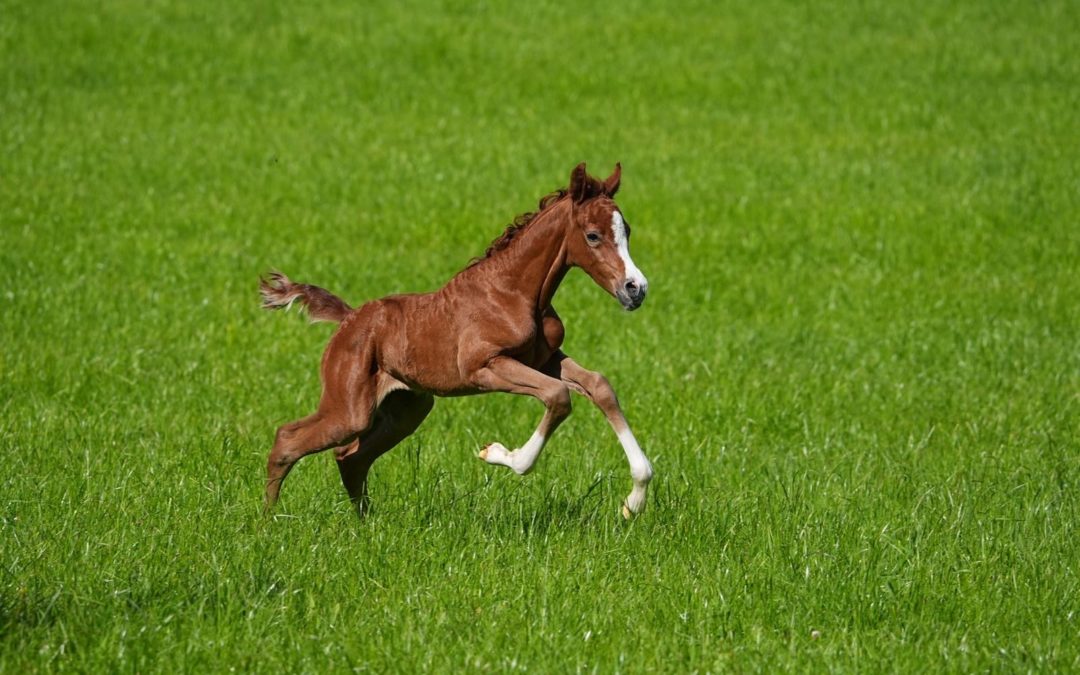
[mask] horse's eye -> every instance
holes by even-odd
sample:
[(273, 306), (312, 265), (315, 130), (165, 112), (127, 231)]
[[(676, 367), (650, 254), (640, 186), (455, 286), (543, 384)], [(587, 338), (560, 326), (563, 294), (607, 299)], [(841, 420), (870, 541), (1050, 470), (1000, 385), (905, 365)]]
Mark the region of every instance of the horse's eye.
[(601, 238), (600, 234), (596, 232), (589, 232), (586, 236), (589, 243), (595, 244), (600, 242)]

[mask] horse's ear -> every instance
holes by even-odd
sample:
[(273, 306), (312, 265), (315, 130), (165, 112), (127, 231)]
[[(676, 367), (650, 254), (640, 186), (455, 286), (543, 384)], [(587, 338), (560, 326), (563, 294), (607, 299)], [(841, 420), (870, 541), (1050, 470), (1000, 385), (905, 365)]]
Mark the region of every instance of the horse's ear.
[(621, 163), (616, 163), (615, 168), (611, 176), (604, 181), (603, 186), (603, 193), (610, 197), (614, 197), (619, 188), (621, 179)]
[(586, 172), (586, 166), (585, 162), (580, 162), (573, 170), (570, 177), (569, 192), (574, 202), (579, 203), (585, 201), (588, 197), (590, 179)]
[(583, 161), (572, 170), (570, 182), (569, 191), (572, 198), (575, 203), (581, 203), (602, 193), (604, 188), (603, 184), (588, 175), (586, 171), (586, 165)]

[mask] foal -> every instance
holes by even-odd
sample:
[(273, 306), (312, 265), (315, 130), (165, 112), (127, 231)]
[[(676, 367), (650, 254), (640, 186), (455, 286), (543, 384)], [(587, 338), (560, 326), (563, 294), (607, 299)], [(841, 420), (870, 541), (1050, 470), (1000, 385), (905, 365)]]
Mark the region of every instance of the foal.
[(634, 487), (621, 506), (626, 519), (643, 512), (652, 469), (628, 425), (612, 388), (603, 375), (583, 368), (560, 350), (565, 329), (550, 302), (569, 268), (579, 267), (630, 311), (638, 308), (644, 301), (649, 284), (630, 258), (628, 246), (630, 230), (613, 198), (620, 185), (621, 166), (604, 182), (587, 175), (584, 162), (572, 170), (569, 187), (544, 198), (537, 213), (521, 216), (476, 260), (434, 293), (387, 296), (353, 309), (328, 291), (274, 274), (259, 285), (266, 309), (276, 309), (300, 300), (314, 319), (341, 323), (324, 353), (321, 366), (323, 393), (316, 413), (280, 427), (268, 459), (265, 504), (268, 511), (276, 503), (282, 482), (299, 458), (334, 447), (342, 482), (361, 515), (367, 507), (367, 475), (374, 461), (416, 430), (433, 407), (434, 396), (458, 396), (497, 391), (534, 396), (547, 408), (538, 428), (523, 446), (513, 451), (498, 443), (489, 444), (478, 454), (486, 463), (507, 466), (520, 475), (530, 471), (550, 436), (571, 411), (570, 389), (584, 395), (600, 408), (615, 431), (629, 462)]

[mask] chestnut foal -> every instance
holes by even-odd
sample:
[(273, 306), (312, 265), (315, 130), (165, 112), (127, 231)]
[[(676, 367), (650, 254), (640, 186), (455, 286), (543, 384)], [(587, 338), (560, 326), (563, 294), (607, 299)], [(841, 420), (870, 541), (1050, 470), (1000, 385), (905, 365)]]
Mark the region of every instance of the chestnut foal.
[(266, 309), (285, 307), (297, 300), (306, 305), (313, 320), (341, 322), (324, 353), (321, 368), (323, 393), (316, 413), (280, 427), (268, 459), (265, 505), (268, 511), (276, 504), (282, 482), (299, 458), (333, 447), (345, 489), (362, 515), (367, 506), (367, 475), (374, 461), (416, 430), (433, 407), (433, 396), (458, 396), (496, 391), (534, 396), (547, 408), (538, 428), (523, 446), (513, 451), (498, 443), (489, 444), (478, 454), (486, 463), (507, 466), (520, 475), (530, 471), (550, 436), (571, 411), (570, 389), (584, 395), (600, 408), (615, 431), (629, 462), (634, 487), (621, 506), (626, 519), (644, 511), (652, 468), (629, 427), (611, 385), (603, 375), (584, 368), (560, 351), (565, 329), (550, 302), (569, 268), (580, 267), (628, 310), (638, 309), (645, 298), (649, 284), (630, 258), (628, 246), (630, 230), (613, 198), (620, 185), (621, 166), (604, 182), (588, 176), (583, 162), (571, 172), (569, 190), (561, 190), (541, 200), (539, 212), (519, 217), (485, 253), (434, 293), (387, 296), (353, 309), (328, 291), (274, 274), (260, 286)]

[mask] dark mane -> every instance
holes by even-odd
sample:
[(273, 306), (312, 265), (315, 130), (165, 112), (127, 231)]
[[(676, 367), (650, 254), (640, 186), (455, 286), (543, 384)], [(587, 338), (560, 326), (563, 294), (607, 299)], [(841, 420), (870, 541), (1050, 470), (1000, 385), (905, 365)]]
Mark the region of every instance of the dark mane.
[(559, 189), (546, 195), (539, 200), (537, 211), (523, 213), (517, 216), (505, 230), (504, 232), (490, 243), (483, 256), (472, 259), (466, 267), (471, 267), (490, 257), (495, 253), (506, 248), (518, 234), (539, 216), (544, 211), (568, 194), (568, 189)]

